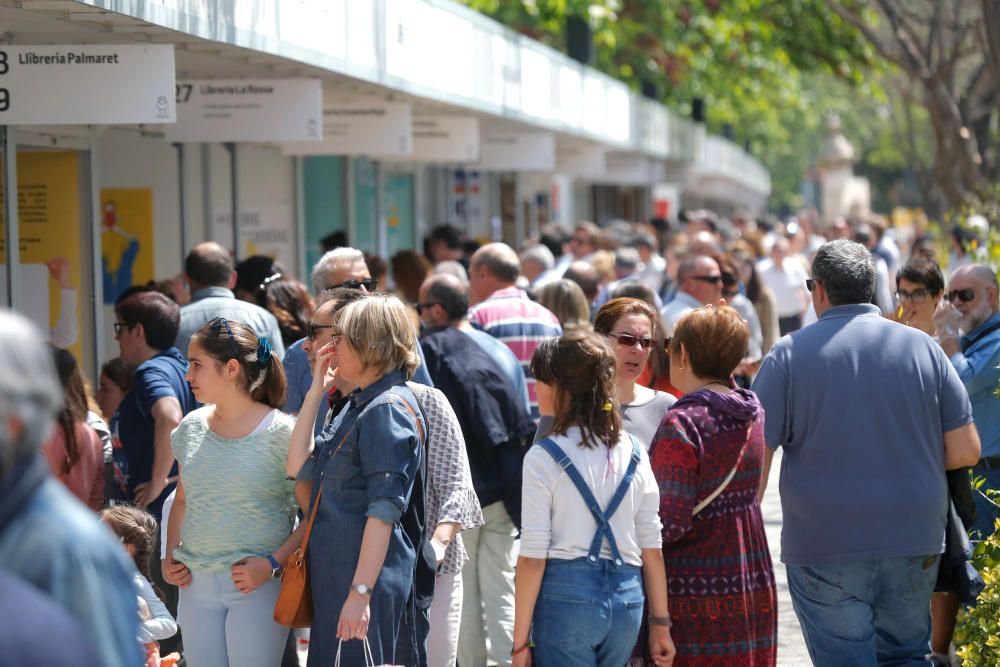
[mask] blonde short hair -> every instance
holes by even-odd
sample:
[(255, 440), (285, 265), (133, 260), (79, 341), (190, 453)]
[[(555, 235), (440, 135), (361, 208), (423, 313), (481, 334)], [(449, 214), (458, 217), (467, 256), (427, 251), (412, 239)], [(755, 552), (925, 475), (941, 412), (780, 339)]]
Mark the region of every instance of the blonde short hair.
[(416, 333), (407, 312), (407, 308), (399, 298), (391, 295), (379, 294), (353, 302), (334, 313), (331, 322), (335, 332), (343, 335), (366, 369), (374, 369), (382, 376), (398, 369), (402, 371), (406, 380), (410, 379), (419, 364), (419, 359), (416, 349)]

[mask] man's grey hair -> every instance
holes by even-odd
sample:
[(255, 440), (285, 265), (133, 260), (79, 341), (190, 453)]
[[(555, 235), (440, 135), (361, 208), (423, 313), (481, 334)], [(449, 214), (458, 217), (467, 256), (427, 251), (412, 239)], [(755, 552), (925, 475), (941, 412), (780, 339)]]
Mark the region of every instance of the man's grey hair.
[(315, 290), (317, 294), (330, 286), (327, 280), (329, 275), (340, 267), (346, 265), (351, 265), (357, 262), (364, 262), (364, 254), (358, 249), (347, 247), (339, 247), (327, 252), (317, 261), (312, 270), (311, 279)]
[(540, 244), (529, 247), (522, 252), (520, 256), (522, 264), (530, 261), (535, 263), (540, 266), (543, 271), (547, 271), (553, 268), (555, 261), (554, 257), (550, 249), (544, 245)]
[(860, 243), (844, 239), (824, 243), (818, 250), (812, 264), (813, 279), (821, 284), (827, 293), (830, 302), (833, 306), (853, 304), (871, 303), (875, 291), (876, 275), (875, 263), (869, 250)]
[[(53, 355), (41, 331), (21, 315), (7, 310), (0, 310), (0, 477), (7, 474), (15, 463), (35, 454), (49, 435), (53, 420), (62, 403), (62, 389), (55, 370)], [(8, 430), (8, 421), (12, 416), (23, 425), (17, 440)]]
[(464, 266), (459, 262), (455, 260), (445, 260), (435, 265), (431, 275), (451, 275), (457, 278), (463, 285), (468, 286), (469, 282), (468, 274)]
[(435, 303), (440, 305), (447, 315), (449, 324), (462, 320), (468, 311), (468, 288), (454, 276), (443, 274), (430, 276), (425, 283), (427, 287), (427, 299), (429, 303)]
[(625, 246), (615, 250), (615, 266), (617, 269), (634, 271), (638, 266), (641, 261), (637, 248)]

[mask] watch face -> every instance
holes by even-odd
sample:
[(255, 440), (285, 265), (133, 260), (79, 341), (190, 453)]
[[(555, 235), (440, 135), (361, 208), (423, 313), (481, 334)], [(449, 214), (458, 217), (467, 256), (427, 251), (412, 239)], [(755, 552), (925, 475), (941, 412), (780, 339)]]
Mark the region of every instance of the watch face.
[(282, 576), (283, 572), (283, 568), (273, 568), (272, 571), (272, 578), (280, 580)]
[(370, 593), (372, 589), (365, 584), (358, 584), (353, 587), (356, 592), (361, 595), (366, 595)]

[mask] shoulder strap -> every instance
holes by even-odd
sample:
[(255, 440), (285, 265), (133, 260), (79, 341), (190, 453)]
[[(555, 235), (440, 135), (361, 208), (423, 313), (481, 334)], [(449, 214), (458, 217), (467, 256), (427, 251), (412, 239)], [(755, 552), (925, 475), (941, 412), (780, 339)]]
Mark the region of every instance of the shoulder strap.
[(1000, 322), (997, 322), (978, 333), (975, 337), (967, 339), (961, 347), (963, 353), (985, 337), (1000, 329)]
[(423, 427), (416, 413), (408, 401), (401, 395), (390, 389), (389, 393), (390, 393), (400, 399), (400, 400), (413, 417), (418, 431), (419, 442), (424, 445), (426, 444), (426, 440)]
[[(312, 528), (316, 517), (318, 506), (320, 502), (324, 487), (323, 482), (323, 474), (321, 473), (320, 478), (319, 489), (310, 509), (310, 515), (307, 524), (299, 549), (303, 553), (305, 553), (309, 540)], [(340, 449), (353, 429), (353, 425), (345, 434), (335, 450), (333, 454), (335, 455)]]
[(692, 511), (692, 517), (696, 516), (721, 494), (728, 486), (735, 476), (741, 464), (744, 454), (749, 447), (754, 420), (751, 420), (744, 443), (740, 451), (736, 462), (723, 481), (715, 490), (695, 506)]

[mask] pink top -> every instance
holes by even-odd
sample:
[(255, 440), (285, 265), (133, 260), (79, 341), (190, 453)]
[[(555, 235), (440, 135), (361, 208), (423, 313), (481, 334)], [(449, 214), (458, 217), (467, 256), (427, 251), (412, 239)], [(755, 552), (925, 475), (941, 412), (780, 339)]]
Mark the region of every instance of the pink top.
[(48, 461), (53, 475), (62, 481), (75, 496), (96, 511), (101, 509), (104, 496), (103, 450), (100, 438), (92, 428), (83, 422), (77, 422), (76, 427), (77, 448), (79, 455), (77, 461), (68, 473), (64, 472), (67, 455), (65, 431), (61, 425), (57, 424), (50, 439), (43, 445), (42, 451)]

